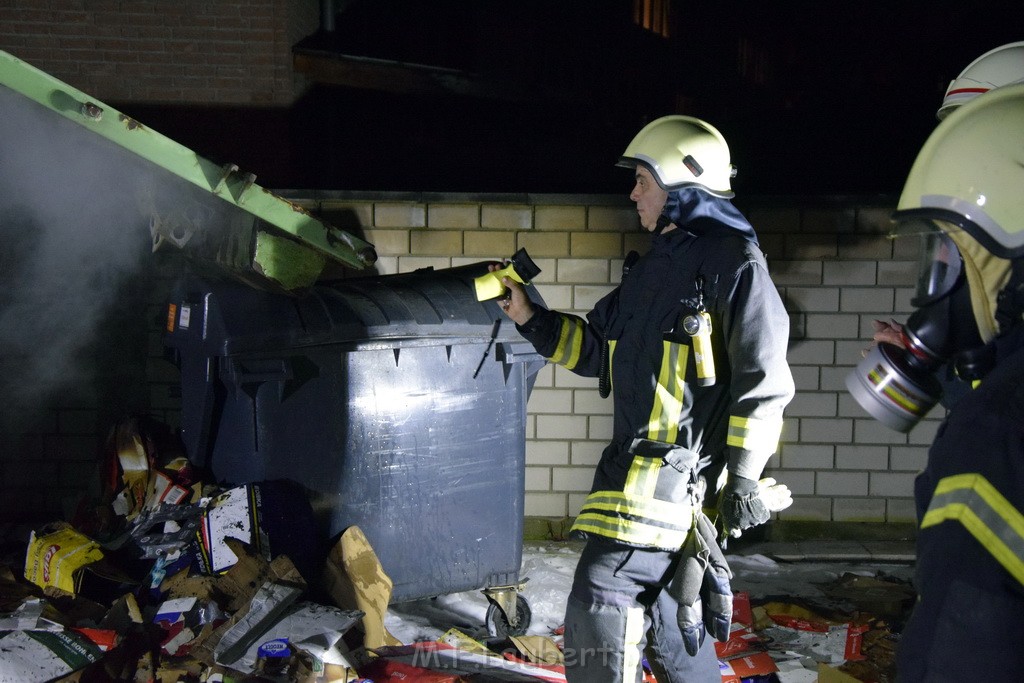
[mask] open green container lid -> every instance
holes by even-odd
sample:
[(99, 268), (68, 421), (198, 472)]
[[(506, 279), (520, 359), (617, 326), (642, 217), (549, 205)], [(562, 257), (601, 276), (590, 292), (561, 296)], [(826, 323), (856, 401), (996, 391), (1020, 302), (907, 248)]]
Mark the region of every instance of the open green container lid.
[[(358, 270), (374, 265), (377, 256), (372, 244), (320, 220), (302, 208), (256, 184), (254, 175), (239, 170), (234, 164), (218, 165), (120, 112), (7, 53), (0, 50), (0, 149), (8, 160), (0, 159), (0, 173), (32, 174), (50, 192), (59, 193), (71, 183), (88, 183), (97, 188), (88, 201), (116, 204), (122, 216), (126, 207), (144, 230), (148, 224), (155, 249), (168, 245), (184, 250), (195, 261), (259, 288), (298, 294), (312, 285), (330, 262)], [(59, 141), (57, 151), (24, 149), (41, 141)], [(67, 163), (72, 154), (76, 163)]]

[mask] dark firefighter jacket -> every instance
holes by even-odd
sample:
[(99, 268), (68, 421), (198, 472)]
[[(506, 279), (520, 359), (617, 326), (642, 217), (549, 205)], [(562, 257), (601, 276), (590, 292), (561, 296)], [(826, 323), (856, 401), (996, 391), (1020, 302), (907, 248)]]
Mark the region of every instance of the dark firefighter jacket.
[[(592, 489), (577, 519), (574, 531), (608, 537), (627, 544), (671, 550), (680, 548), (691, 526), (693, 511), (699, 503), (695, 472), (709, 466), (728, 467), (732, 473), (756, 479), (779, 444), (783, 409), (795, 392), (787, 361), (788, 317), (757, 245), (736, 230), (703, 226), (700, 237), (680, 227), (653, 237), (650, 250), (625, 272), (620, 286), (600, 300), (585, 320), (575, 315), (541, 309), (519, 330), (543, 356), (582, 376), (598, 376), (604, 363), (609, 363), (614, 410), (613, 436), (597, 467)], [(691, 338), (682, 330), (681, 319), (703, 305), (710, 314), (716, 381), (712, 386), (698, 386)]]
[(897, 675), (900, 681), (963, 680), (1018, 680), (1024, 670), (1024, 331), (1019, 329), (997, 342), (997, 365), (976, 388), (959, 399), (939, 428), (929, 452), (926, 468), (915, 481), (915, 497), (919, 522), (915, 584), (920, 596), (899, 643)]

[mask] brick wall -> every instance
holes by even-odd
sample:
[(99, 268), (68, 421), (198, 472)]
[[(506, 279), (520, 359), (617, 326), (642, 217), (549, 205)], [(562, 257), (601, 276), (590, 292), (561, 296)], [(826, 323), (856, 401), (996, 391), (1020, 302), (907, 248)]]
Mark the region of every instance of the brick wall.
[[(796, 503), (779, 517), (784, 520), (904, 522), (913, 520), (912, 480), (922, 466), (938, 420), (928, 419), (907, 435), (897, 434), (866, 416), (845, 391), (844, 379), (871, 335), (871, 319), (907, 316), (916, 258), (912, 245), (884, 237), (890, 203), (852, 199), (826, 200), (770, 199), (737, 202), (759, 231), (773, 277), (791, 315), (790, 360), (798, 394), (787, 411), (781, 449), (769, 464), (769, 473), (792, 488)], [(380, 255), (378, 270), (384, 274), (503, 258), (524, 246), (543, 270), (535, 282), (550, 307), (583, 314), (617, 282), (625, 252), (644, 249), (648, 237), (637, 230), (635, 215), (625, 198), (604, 196), (365, 194), (341, 193), (287, 193), (289, 197), (375, 244)], [(176, 369), (162, 358), (161, 328), (167, 292), (185, 266), (176, 253), (160, 252), (125, 286), (126, 297), (84, 361), (96, 364), (94, 380), (65, 388), (43, 409), (5, 422), (0, 441), (0, 519), (15, 520), (65, 514), (82, 490), (95, 487), (97, 454), (118, 411), (141, 410), (176, 428), (180, 404)], [(596, 382), (548, 364), (540, 373), (528, 406), (526, 516), (559, 517), (575, 515), (590, 485), (593, 467), (610, 433), (610, 402), (597, 396)]]
[(304, 85), (291, 69), (291, 46), (301, 38), (315, 31), (319, 23), (318, 0), (22, 0), (0, 3), (0, 48), (97, 98), (110, 102), (149, 102), (248, 105), (286, 105), (293, 102)]
[[(774, 279), (791, 315), (790, 360), (798, 391), (787, 412), (782, 448), (769, 464), (770, 473), (791, 487), (796, 503), (779, 517), (792, 520), (900, 522), (913, 521), (912, 480), (924, 462), (938, 419), (928, 419), (906, 436), (892, 431), (867, 416), (845, 391), (844, 379), (868, 342), (873, 318), (904, 320), (909, 312), (916, 265), (916, 244), (886, 238), (891, 200), (768, 198), (737, 202), (757, 227)], [(624, 253), (645, 248), (648, 236), (638, 231), (634, 212), (624, 197), (549, 196), (489, 197), (416, 196), (407, 199), (382, 195), (371, 201), (327, 193), (318, 198), (295, 196), (307, 205), (333, 214), (345, 209), (357, 216), (368, 240), (378, 245), (381, 272), (400, 272), (426, 266), (441, 268), (479, 260), (505, 258), (524, 246), (543, 270), (536, 283), (550, 307), (583, 314), (618, 281)], [(549, 365), (541, 372), (529, 404), (527, 443), (527, 515), (558, 517), (575, 515), (589, 488), (592, 470), (610, 434), (610, 402), (598, 398), (595, 381)]]
[[(781, 518), (832, 521), (911, 521), (912, 479), (923, 463), (937, 420), (926, 420), (908, 436), (894, 433), (867, 417), (845, 392), (843, 380), (870, 336), (873, 317), (907, 316), (915, 259), (911, 246), (885, 239), (884, 230), (891, 202), (875, 199), (741, 199), (738, 203), (758, 229), (775, 279), (793, 319), (789, 357), (799, 390), (787, 413), (782, 449), (770, 464), (771, 473), (792, 487), (797, 502)], [(32, 0), (0, 4), (0, 48), (106, 102), (188, 102), (197, 105), (285, 105), (294, 101), (303, 86), (291, 70), (290, 45), (317, 28), (317, 0), (159, 1), (143, 0)], [(338, 193), (292, 197), (343, 221), (341, 227), (361, 233), (378, 247), (380, 272), (389, 273), (506, 257), (525, 246), (543, 269), (537, 283), (550, 306), (583, 314), (618, 280), (623, 255), (646, 244), (625, 197), (354, 194)], [(135, 273), (79, 364), (89, 372), (53, 393), (48, 403), (39, 408), (7, 403), (0, 414), (0, 520), (38, 519), (67, 513), (79, 493), (96, 485), (96, 461), (111, 422), (126, 411), (141, 410), (175, 427), (180, 407), (175, 369), (161, 357), (160, 323), (168, 287), (183, 267), (176, 255), (150, 255), (145, 271)], [(551, 517), (574, 515), (589, 486), (593, 466), (610, 432), (610, 403), (598, 398), (595, 382), (550, 366), (541, 371), (529, 405), (527, 441), (527, 515)], [(0, 371), (14, 361), (0, 352)], [(262, 172), (266, 164), (245, 165)]]

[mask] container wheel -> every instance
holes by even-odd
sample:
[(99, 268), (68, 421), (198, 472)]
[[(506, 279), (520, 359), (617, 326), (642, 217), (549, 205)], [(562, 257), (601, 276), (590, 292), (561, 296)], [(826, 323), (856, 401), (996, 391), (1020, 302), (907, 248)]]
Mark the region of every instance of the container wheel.
[(527, 600), (521, 595), (517, 594), (515, 603), (516, 607), (516, 624), (512, 626), (505, 611), (495, 602), (491, 602), (486, 613), (486, 627), (489, 636), (497, 638), (526, 635), (532, 619), (532, 613)]

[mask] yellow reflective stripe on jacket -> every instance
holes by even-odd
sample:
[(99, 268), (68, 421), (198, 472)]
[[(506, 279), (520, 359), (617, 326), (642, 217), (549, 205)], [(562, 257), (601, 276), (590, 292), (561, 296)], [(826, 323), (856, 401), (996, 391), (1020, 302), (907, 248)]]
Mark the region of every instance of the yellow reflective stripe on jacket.
[(641, 498), (616, 491), (598, 491), (589, 495), (571, 529), (591, 533), (634, 544), (669, 549), (680, 548), (692, 524), (694, 510), (692, 506), (649, 498)]
[(580, 318), (573, 316), (560, 315), (560, 325), (559, 338), (554, 353), (547, 359), (552, 362), (563, 366), (570, 370), (574, 369), (578, 362), (581, 354), (584, 332), (583, 322)]
[(767, 451), (774, 452), (778, 447), (778, 443), (781, 435), (782, 419), (771, 419), (767, 420), (747, 417), (730, 416), (729, 421), (727, 439), (727, 445), (748, 450)]
[(654, 401), (648, 423), (648, 438), (668, 443), (674, 443), (677, 436), (679, 418), (682, 412), (688, 347), (664, 340), (663, 345), (662, 361), (655, 389)]
[(688, 529), (692, 527), (692, 506), (682, 503), (677, 503), (656, 499), (642, 499), (617, 491), (597, 491), (588, 495), (581, 510), (593, 509), (612, 513), (629, 515), (646, 518), (654, 522), (676, 526), (683, 529)]
[(581, 512), (573, 525), (572, 530), (594, 534), (631, 544), (667, 549), (676, 549), (681, 547), (688, 532), (649, 525), (633, 520), (609, 517), (592, 513)]
[(996, 560), (1020, 583), (1024, 586), (1024, 515), (1018, 510), (981, 474), (969, 473), (947, 477), (941, 480), (936, 488), (928, 510), (921, 523), (921, 530), (947, 521), (960, 522)]
[(638, 497), (640, 499), (653, 499), (657, 484), (659, 471), (664, 462), (663, 458), (650, 458), (635, 456), (628, 472), (624, 489), (625, 495)]
[(611, 369), (613, 366), (613, 362), (617, 340), (608, 340), (608, 369), (607, 367), (609, 387), (614, 391), (614, 377)]

